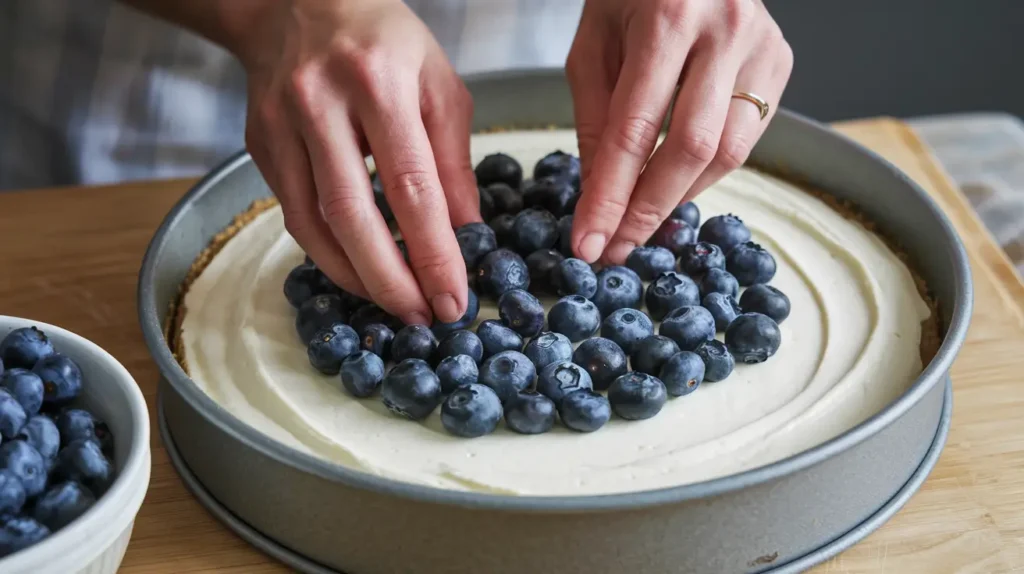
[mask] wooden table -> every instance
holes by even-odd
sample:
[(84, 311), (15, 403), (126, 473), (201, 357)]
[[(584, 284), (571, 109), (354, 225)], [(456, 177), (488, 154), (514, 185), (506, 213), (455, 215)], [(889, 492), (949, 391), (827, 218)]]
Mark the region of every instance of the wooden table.
[[(893, 161), (935, 196), (960, 231), (971, 257), (975, 281), (975, 314), (968, 340), (952, 372), (955, 390), (953, 426), (945, 452), (922, 490), (886, 526), (849, 551), (816, 569), (820, 572), (987, 573), (1007, 572), (1024, 567), (1024, 352), (1024, 285), (961, 195), (955, 189), (909, 129), (894, 120), (873, 120), (841, 125), (842, 130)], [(162, 181), (97, 188), (0, 193), (0, 312), (57, 324), (88, 337), (114, 354), (136, 377), (154, 414), (158, 373), (145, 348), (135, 312), (136, 277), (145, 248), (159, 222), (192, 182)], [(242, 573), (283, 572), (287, 569), (249, 546), (214, 519), (189, 495), (169, 462), (154, 428), (152, 481), (121, 571), (127, 574)]]

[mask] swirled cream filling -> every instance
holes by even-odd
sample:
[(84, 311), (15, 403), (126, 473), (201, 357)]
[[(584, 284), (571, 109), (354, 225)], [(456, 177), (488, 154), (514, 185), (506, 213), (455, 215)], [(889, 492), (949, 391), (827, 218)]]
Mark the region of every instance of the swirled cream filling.
[[(354, 399), (341, 390), (334, 379), (314, 372), (294, 331), (294, 312), (281, 293), (288, 271), (303, 260), (303, 252), (286, 232), (279, 207), (261, 213), (225, 244), (190, 287), (184, 299), (185, 314), (180, 327), (180, 348), (193, 380), (228, 411), (265, 434), (295, 448), (349, 467), (388, 478), (449, 489), (484, 491), (516, 495), (571, 495), (630, 492), (685, 484), (736, 473), (791, 456), (841, 434), (897, 399), (921, 373), (921, 324), (930, 314), (908, 269), (878, 237), (790, 183), (741, 168), (697, 198), (703, 218), (726, 212), (738, 214), (752, 230), (753, 238), (774, 254), (779, 268), (772, 284), (790, 296), (793, 313), (781, 325), (783, 343), (776, 356), (759, 365), (738, 365), (728, 380), (705, 384), (687, 397), (670, 400), (658, 416), (642, 422), (614, 418), (598, 432), (580, 435), (558, 425), (547, 434), (523, 437), (501, 426), (491, 435), (469, 440), (445, 433), (436, 414), (420, 424), (389, 415), (378, 398)], [(478, 135), (472, 138), (473, 162), (498, 151), (515, 156), (527, 169), (554, 148), (577, 153), (572, 131), (521, 131)], [(483, 301), (479, 320), (498, 317), (494, 305)]]

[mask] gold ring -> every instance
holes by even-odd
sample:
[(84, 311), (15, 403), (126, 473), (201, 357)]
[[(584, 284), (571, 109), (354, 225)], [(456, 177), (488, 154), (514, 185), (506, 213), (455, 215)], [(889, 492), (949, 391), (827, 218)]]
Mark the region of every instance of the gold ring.
[(762, 98), (750, 92), (737, 92), (732, 95), (733, 98), (739, 98), (750, 102), (756, 105), (759, 109), (761, 121), (764, 120), (769, 113), (770, 107), (768, 103)]

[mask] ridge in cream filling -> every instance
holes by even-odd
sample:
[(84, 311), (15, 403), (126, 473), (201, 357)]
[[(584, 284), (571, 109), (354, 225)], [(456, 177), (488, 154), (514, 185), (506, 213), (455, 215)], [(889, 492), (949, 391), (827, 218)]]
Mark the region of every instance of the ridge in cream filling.
[[(502, 422), (493, 434), (475, 439), (451, 437), (441, 426), (437, 412), (422, 424), (399, 419), (387, 412), (378, 397), (356, 400), (340, 389), (335, 380), (314, 371), (294, 330), (294, 312), (282, 294), (283, 279), (305, 256), (284, 228), (280, 207), (260, 214), (223, 247), (188, 290), (181, 332), (182, 349), (193, 380), (218, 403), (252, 427), (294, 448), (355, 469), (398, 480), (444, 488), (516, 495), (573, 495), (630, 492), (680, 485), (732, 474), (786, 458), (835, 437), (873, 415), (900, 396), (921, 373), (921, 324), (930, 314), (909, 271), (878, 237), (787, 182), (741, 168), (707, 190), (697, 200), (703, 219), (721, 213), (737, 213), (752, 230), (753, 238), (775, 255), (778, 271), (771, 283), (791, 297), (792, 313), (781, 325), (783, 341), (779, 352), (762, 365), (738, 365), (728, 380), (704, 384), (691, 395), (670, 400), (658, 416), (645, 421), (612, 420), (598, 432), (580, 435), (559, 425), (545, 435), (523, 436), (507, 430)], [(514, 155), (528, 171), (539, 158), (556, 149), (578, 153), (572, 130), (507, 132), (472, 136), (473, 163), (496, 151)], [(480, 320), (498, 317), (492, 302), (481, 300)]]

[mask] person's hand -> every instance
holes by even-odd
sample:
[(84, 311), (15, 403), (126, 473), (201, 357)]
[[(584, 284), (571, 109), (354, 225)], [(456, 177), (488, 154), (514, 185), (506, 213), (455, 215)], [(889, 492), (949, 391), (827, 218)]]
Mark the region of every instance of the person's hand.
[[(774, 113), (791, 72), (794, 54), (760, 0), (587, 0), (566, 68), (572, 90), (581, 159), (583, 190), (574, 219), (572, 247), (583, 260), (621, 263), (635, 246), (642, 245), (678, 204), (688, 200), (744, 162), (772, 116), (762, 120), (758, 105), (731, 96), (737, 91), (754, 93), (767, 101)], [(671, 104), (670, 127), (662, 145), (654, 151)]]
[[(445, 323), (460, 319), (467, 307), (467, 274), (452, 227), (479, 220), (479, 199), (469, 155), (470, 97), (427, 27), (399, 0), (291, 0), (274, 3), (254, 27), (240, 56), (249, 74), (249, 107), (246, 135), (247, 148), (282, 206), (287, 230), (330, 279), (349, 292), (368, 298), (408, 324), (430, 324), (432, 315)], [(388, 200), (407, 245), (411, 266), (407, 265), (375, 203), (363, 157), (373, 154)]]

